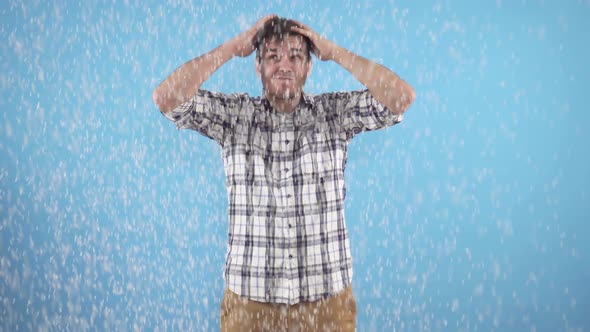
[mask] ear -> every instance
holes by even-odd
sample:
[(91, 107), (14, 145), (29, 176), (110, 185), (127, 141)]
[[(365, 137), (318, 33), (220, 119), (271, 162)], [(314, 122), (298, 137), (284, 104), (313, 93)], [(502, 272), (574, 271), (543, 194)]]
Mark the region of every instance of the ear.
[(312, 71), (313, 63), (312, 58), (311, 60), (311, 56), (308, 62), (308, 66), (306, 78), (308, 78), (310, 75)]
[(261, 69), (260, 58), (259, 60), (256, 56), (255, 61), (255, 69), (258, 77), (261, 77)]

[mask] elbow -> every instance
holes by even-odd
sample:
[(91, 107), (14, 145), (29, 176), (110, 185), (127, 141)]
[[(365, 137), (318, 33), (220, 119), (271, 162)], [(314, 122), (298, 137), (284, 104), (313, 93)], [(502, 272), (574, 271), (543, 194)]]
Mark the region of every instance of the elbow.
[(167, 109), (165, 107), (165, 103), (163, 93), (161, 90), (161, 86), (157, 86), (154, 90), (152, 94), (152, 99), (154, 103), (162, 113), (167, 113)]
[(408, 84), (408, 93), (407, 91), (408, 98), (407, 102), (406, 109), (413, 103), (416, 98), (416, 93), (414, 89), (410, 86)]
[(402, 114), (406, 112), (414, 101), (416, 97), (416, 94), (414, 89), (409, 85), (407, 85), (407, 88), (402, 99), (402, 101), (400, 109)]
[(152, 95), (152, 99), (155, 105), (160, 109), (161, 109), (161, 94), (159, 90), (159, 87), (156, 87), (153, 92)]
[(414, 90), (411, 86), (407, 85), (407, 87), (401, 95), (390, 103), (393, 107), (388, 107), (393, 113), (401, 115), (405, 113), (416, 98), (416, 94)]

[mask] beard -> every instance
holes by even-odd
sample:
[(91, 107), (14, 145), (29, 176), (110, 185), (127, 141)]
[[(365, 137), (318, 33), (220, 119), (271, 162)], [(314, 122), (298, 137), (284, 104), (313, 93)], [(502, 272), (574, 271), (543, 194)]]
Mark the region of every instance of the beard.
[(301, 96), (303, 84), (302, 83), (300, 87), (295, 87), (299, 85), (295, 82), (291, 82), (294, 84), (285, 84), (282, 82), (275, 83), (271, 81), (269, 84), (264, 86), (264, 92), (267, 98), (271, 98), (275, 100), (282, 100), (286, 101), (291, 100), (300, 96)]

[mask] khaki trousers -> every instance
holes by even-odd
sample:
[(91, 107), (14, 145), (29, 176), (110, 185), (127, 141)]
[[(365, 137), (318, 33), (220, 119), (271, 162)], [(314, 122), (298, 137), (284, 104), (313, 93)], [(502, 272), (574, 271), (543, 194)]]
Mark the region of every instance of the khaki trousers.
[(348, 286), (344, 291), (328, 298), (313, 302), (305, 302), (292, 305), (256, 302), (240, 296), (227, 289), (224, 295), (221, 305), (221, 332), (271, 331), (275, 332), (308, 331), (355, 331), (357, 311), (356, 305), (351, 286)]

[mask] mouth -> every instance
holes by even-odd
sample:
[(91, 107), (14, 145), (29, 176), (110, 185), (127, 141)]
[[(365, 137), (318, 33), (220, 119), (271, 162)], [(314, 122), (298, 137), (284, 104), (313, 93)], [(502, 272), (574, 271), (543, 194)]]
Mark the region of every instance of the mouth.
[(283, 81), (287, 81), (294, 80), (294, 77), (288, 76), (278, 75), (274, 77), (274, 79)]

